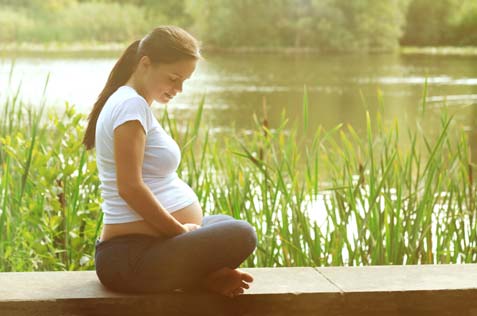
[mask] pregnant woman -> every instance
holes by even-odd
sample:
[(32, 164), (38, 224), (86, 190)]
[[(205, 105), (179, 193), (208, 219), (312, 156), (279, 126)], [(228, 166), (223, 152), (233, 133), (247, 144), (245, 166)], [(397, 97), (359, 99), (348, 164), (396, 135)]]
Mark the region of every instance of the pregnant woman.
[(223, 214), (203, 216), (197, 196), (188, 184), (179, 178), (176, 171), (181, 159), (181, 151), (174, 139), (165, 131), (151, 111), (152, 102), (166, 103), (182, 90), (183, 82), (191, 76), (201, 58), (198, 41), (190, 34), (179, 27), (163, 25), (155, 28), (143, 38), (130, 44), (116, 63), (88, 118), (88, 123), (83, 142), (87, 149), (96, 148), (96, 159), (99, 175), (102, 200), (103, 225), (100, 237), (96, 239), (95, 258), (96, 273), (101, 283), (111, 290), (133, 293), (150, 293), (180, 289), (203, 289), (231, 297), (243, 293), (253, 280), (253, 276), (236, 268), (253, 253), (257, 245), (257, 236), (255, 230), (248, 222)]

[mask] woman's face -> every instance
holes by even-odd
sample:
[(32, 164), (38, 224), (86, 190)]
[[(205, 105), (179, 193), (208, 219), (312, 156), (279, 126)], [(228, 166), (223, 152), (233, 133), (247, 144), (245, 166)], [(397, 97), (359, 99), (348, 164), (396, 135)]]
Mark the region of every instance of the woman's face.
[(182, 92), (183, 85), (184, 81), (190, 78), (196, 67), (197, 59), (192, 59), (182, 60), (174, 63), (164, 64), (166, 63), (158, 64), (153, 64), (149, 63), (144, 74), (144, 86), (150, 98), (160, 103), (167, 103), (178, 93)]

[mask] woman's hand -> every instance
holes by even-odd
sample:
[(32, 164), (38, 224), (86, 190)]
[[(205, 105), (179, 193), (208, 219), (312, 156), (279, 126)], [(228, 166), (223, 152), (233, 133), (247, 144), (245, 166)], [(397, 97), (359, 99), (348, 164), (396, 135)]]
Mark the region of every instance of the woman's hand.
[(187, 223), (183, 224), (184, 229), (185, 227), (185, 232), (189, 232), (197, 229), (201, 227), (202, 226), (192, 223)]

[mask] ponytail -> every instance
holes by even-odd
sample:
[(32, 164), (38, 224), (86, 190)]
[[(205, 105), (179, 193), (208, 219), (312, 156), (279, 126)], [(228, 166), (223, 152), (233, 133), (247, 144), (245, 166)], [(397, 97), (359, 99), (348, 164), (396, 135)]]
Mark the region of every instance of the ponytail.
[(88, 115), (88, 122), (85, 134), (82, 142), (86, 147), (87, 150), (92, 149), (95, 145), (95, 133), (97, 120), (102, 109), (107, 100), (118, 88), (126, 83), (134, 71), (138, 60), (138, 47), (141, 40), (136, 40), (128, 46), (114, 66), (103, 89), (94, 105), (92, 112)]
[(106, 84), (94, 105), (93, 109), (88, 117), (88, 122), (82, 143), (85, 145), (87, 150), (91, 149), (95, 147), (95, 134), (98, 117), (107, 100), (118, 88), (126, 83), (134, 72), (139, 60), (143, 56), (148, 56), (154, 64), (165, 63), (172, 63), (189, 58), (198, 59), (203, 58), (200, 54), (199, 43), (192, 35), (180, 27), (171, 25), (161, 25), (154, 28), (153, 30), (140, 40), (136, 40), (128, 46), (114, 66), (110, 74)]

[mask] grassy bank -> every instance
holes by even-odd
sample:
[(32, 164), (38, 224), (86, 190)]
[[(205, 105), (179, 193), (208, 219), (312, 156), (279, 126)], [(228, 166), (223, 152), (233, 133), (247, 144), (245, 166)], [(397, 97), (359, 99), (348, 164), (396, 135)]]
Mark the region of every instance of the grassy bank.
[(432, 47), (425, 47), (405, 46), (400, 48), (400, 52), (403, 54), (412, 54), (435, 55), (460, 55), (477, 56), (477, 47), (473, 46), (457, 47), (448, 46)]
[[(476, 262), (476, 247), (475, 166), (471, 161), (468, 135), (443, 109), (440, 116), (440, 129), (431, 134), (420, 129), (420, 119), (426, 114), (426, 103), (422, 104), (418, 117), (408, 122), (415, 128), (382, 121), (383, 103), (375, 117), (364, 111), (368, 128), (361, 134), (350, 126), (339, 125), (329, 130), (311, 128), (308, 124), (308, 102), (305, 88), (301, 105), (304, 125), (289, 121), (284, 111), (279, 126), (269, 126), (266, 118), (253, 117), (257, 127), (251, 135), (238, 131), (217, 139), (211, 138), (201, 116), (205, 98), (200, 101), (196, 118), (186, 123), (185, 132), (179, 132), (178, 122), (170, 117), (166, 108), (159, 120), (181, 147), (182, 159), (178, 173), (197, 193), (206, 214), (224, 213), (250, 222), (258, 231), (259, 247), (242, 266), (307, 266), (448, 263)], [(74, 105), (66, 103), (64, 114), (50, 111), (47, 104), (32, 105), (22, 102), (21, 91), (9, 93), (6, 103), (0, 105), (0, 238), (0, 271), (61, 270), (93, 269), (94, 241), (101, 229), (100, 192), (94, 152), (86, 152), (81, 144), (87, 116), (75, 111)], [(403, 148), (398, 141), (400, 137), (409, 137), (410, 145)], [(305, 130), (306, 138), (296, 136), (299, 129)], [(311, 219), (322, 218), (322, 222)]]
[[(105, 53), (113, 55), (120, 53), (131, 43), (127, 41), (121, 42), (108, 42), (86, 41), (84, 42), (50, 42), (44, 43), (22, 42), (6, 42), (0, 43), (0, 55), (23, 54), (43, 54), (74, 53)], [(321, 52), (319, 48), (304, 47), (221, 47), (205, 44), (201, 47), (201, 51), (205, 53), (209, 52), (226, 53), (265, 53), (306, 54), (321, 54), (330, 52)], [(464, 55), (473, 56), (477, 55), (477, 47), (472, 46), (462, 47), (429, 47), (401, 46), (397, 53), (406, 54), (443, 55)], [(384, 53), (379, 51), (369, 53)]]

